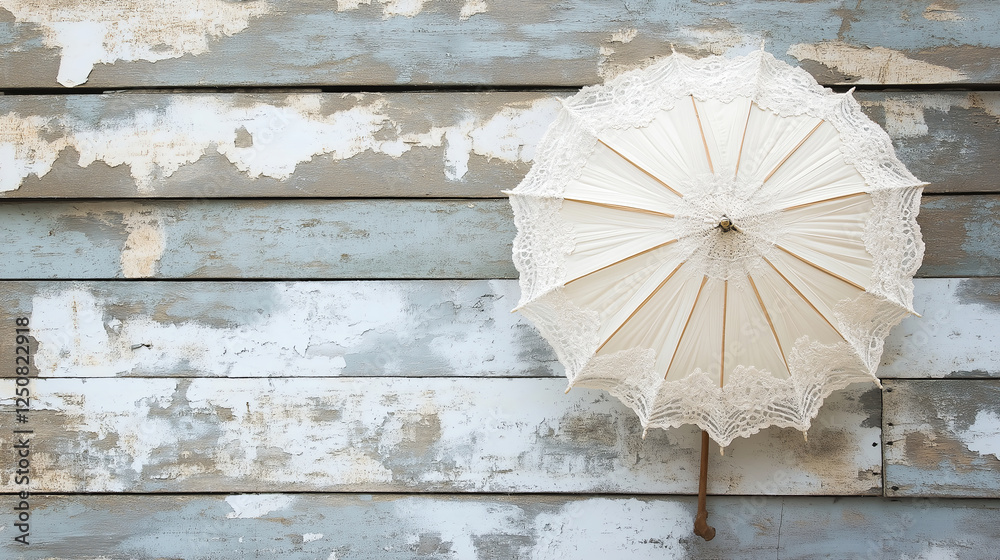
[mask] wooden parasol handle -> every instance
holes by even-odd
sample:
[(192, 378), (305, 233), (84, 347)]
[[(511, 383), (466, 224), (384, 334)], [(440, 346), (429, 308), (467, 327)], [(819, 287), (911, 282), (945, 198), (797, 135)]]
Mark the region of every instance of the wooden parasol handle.
[(707, 522), (708, 513), (706, 507), (707, 481), (708, 454), (709, 436), (707, 431), (702, 430), (701, 462), (699, 485), (698, 509), (695, 520), (694, 527), (694, 533), (707, 541), (712, 540), (715, 536), (716, 532), (715, 528), (708, 525)]

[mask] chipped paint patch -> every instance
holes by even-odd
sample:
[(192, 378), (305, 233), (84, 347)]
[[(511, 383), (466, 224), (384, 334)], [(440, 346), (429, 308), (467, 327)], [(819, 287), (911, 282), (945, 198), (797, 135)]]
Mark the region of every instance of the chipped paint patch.
[[(516, 298), (517, 282), (505, 281), (453, 283), (444, 288), (434, 282), (278, 283), (256, 290), (243, 301), (226, 292), (201, 291), (194, 295), (217, 301), (210, 313), (223, 309), (235, 312), (215, 322), (205, 319), (206, 311), (197, 304), (189, 311), (170, 313), (171, 306), (184, 308), (186, 293), (167, 292), (149, 302), (101, 297), (82, 287), (38, 293), (32, 300), (32, 324), (37, 342), (36, 363), (41, 377), (107, 377), (121, 375), (187, 375), (193, 370), (204, 376), (279, 377), (293, 370), (296, 376), (370, 375), (397, 376), (418, 371), (432, 375), (490, 376), (500, 372), (536, 372), (544, 366), (535, 361), (525, 365), (524, 352), (536, 352), (537, 339), (524, 340), (525, 321), (507, 312), (511, 300)], [(157, 310), (147, 314), (134, 309), (146, 303)]]
[(270, 7), (263, 1), (230, 2), (222, 0), (193, 0), (182, 3), (166, 3), (156, 0), (132, 0), (128, 2), (110, 2), (102, 0), (87, 0), (69, 3), (56, 0), (0, 0), (0, 6), (13, 14), (16, 21), (37, 24), (43, 29), (45, 46), (62, 50), (57, 82), (70, 88), (86, 82), (93, 67), (99, 63), (110, 64), (120, 60), (129, 61), (144, 60), (152, 62), (191, 54), (196, 55), (208, 52), (211, 40), (236, 34), (247, 28), (251, 19), (269, 13)]
[(885, 112), (885, 129), (892, 138), (904, 138), (924, 136), (929, 133), (925, 118), (925, 112), (929, 110), (947, 113), (954, 107), (965, 109), (978, 109), (996, 119), (1000, 124), (1000, 95), (979, 92), (969, 94), (963, 98), (952, 95), (924, 94), (890, 98), (877, 101), (863, 101), (862, 105), (882, 107)]
[[(283, 180), (293, 175), (298, 165), (321, 155), (341, 161), (366, 152), (397, 158), (416, 148), (444, 148), (442, 174), (449, 180), (461, 180), (468, 171), (468, 160), (473, 154), (509, 162), (530, 162), (539, 139), (561, 106), (555, 98), (542, 98), (525, 105), (506, 107), (494, 114), (477, 118), (469, 115), (453, 125), (403, 133), (387, 113), (391, 110), (383, 96), (361, 96), (355, 106), (327, 114), (323, 111), (321, 95), (290, 95), (280, 104), (261, 103), (239, 104), (238, 100), (172, 95), (162, 109), (142, 109), (129, 116), (105, 119), (97, 128), (67, 119), (55, 128), (64, 136), (48, 142), (39, 135), (49, 125), (46, 119), (36, 116), (24, 117), (11, 113), (0, 118), (0, 149), (0, 190), (14, 190), (31, 173), (41, 176), (48, 172), (61, 150), (72, 146), (80, 155), (78, 166), (85, 167), (100, 161), (112, 167), (127, 165), (140, 193), (149, 194), (155, 191), (154, 185), (170, 177), (182, 167), (198, 161), (211, 149), (222, 155), (250, 178), (267, 177)], [(5, 139), (4, 130), (11, 131)]]
[(460, 19), (464, 21), (469, 19), (474, 15), (488, 12), (488, 4), (483, 0), (465, 0), (460, 12)]
[(614, 42), (626, 44), (631, 42), (637, 36), (638, 30), (635, 28), (624, 28), (613, 32), (610, 41)]
[(964, 81), (969, 79), (964, 73), (945, 67), (910, 58), (898, 51), (881, 47), (867, 48), (855, 46), (841, 42), (825, 42), (816, 44), (795, 44), (788, 49), (787, 54), (801, 61), (810, 60), (815, 61), (849, 76), (856, 76), (858, 84), (915, 84), (931, 82), (951, 82)]
[[(413, 17), (419, 14), (427, 0), (374, 0), (383, 5), (383, 19), (388, 19), (395, 16)], [(362, 5), (371, 5), (373, 0), (337, 0), (337, 11), (347, 11), (356, 10)]]
[(159, 209), (154, 207), (141, 207), (137, 209), (128, 209), (123, 216), (123, 223), (128, 231), (128, 235), (121, 253), (121, 265), (124, 278), (141, 278), (153, 276), (158, 262), (162, 256), (165, 249), (166, 238), (163, 220)]
[(927, 7), (921, 15), (926, 19), (932, 21), (961, 21), (965, 19), (957, 10), (955, 2), (949, 1), (935, 2)]
[[(681, 540), (691, 538), (691, 521), (693, 512), (680, 504), (666, 501), (650, 502), (635, 500), (615, 500), (596, 498), (583, 501), (571, 501), (562, 506), (556, 513), (541, 513), (534, 519), (534, 531), (537, 536), (536, 544), (528, 556), (540, 560), (546, 559), (559, 560), (566, 558), (646, 558), (656, 557), (680, 559), (688, 558), (687, 550)], [(594, 540), (593, 536), (599, 534), (607, 535), (609, 519), (614, 521), (613, 539)], [(648, 527), (656, 526), (655, 534), (648, 533)]]
[(24, 179), (33, 174), (40, 178), (50, 171), (59, 154), (66, 146), (67, 142), (65, 138), (58, 138), (52, 141), (46, 140), (41, 133), (51, 131), (50, 119), (38, 116), (30, 116), (22, 117), (15, 113), (11, 113), (0, 116), (0, 192), (16, 190)]
[(302, 535), (303, 543), (313, 542), (314, 541), (319, 540), (323, 538), (323, 533), (306, 533)]
[(272, 512), (290, 507), (295, 500), (294, 496), (283, 494), (247, 494), (227, 496), (225, 500), (233, 510), (225, 516), (230, 519), (253, 519), (260, 518)]
[(982, 456), (991, 455), (1000, 460), (1000, 415), (990, 410), (979, 410), (974, 423), (965, 431), (958, 433), (958, 437), (965, 443), (969, 450), (977, 452)]
[(900, 560), (958, 560), (962, 557), (955, 550), (934, 544), (924, 546), (926, 547), (917, 555), (912, 557), (904, 553), (901, 555)]

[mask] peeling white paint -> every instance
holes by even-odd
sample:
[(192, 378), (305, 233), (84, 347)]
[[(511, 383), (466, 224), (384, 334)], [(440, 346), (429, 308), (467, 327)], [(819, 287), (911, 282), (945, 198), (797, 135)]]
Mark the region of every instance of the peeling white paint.
[[(461, 559), (482, 558), (485, 551), (479, 549), (476, 545), (476, 541), (487, 536), (507, 533), (511, 528), (525, 526), (525, 514), (521, 508), (513, 504), (493, 503), (481, 503), (469, 501), (441, 501), (410, 497), (394, 501), (394, 518), (404, 521), (404, 526), (399, 529), (404, 540), (412, 546), (418, 545), (421, 535), (432, 534), (438, 536), (442, 542), (450, 542), (449, 553), (452, 557)], [(405, 524), (405, 520), (413, 520), (413, 524)]]
[[(520, 318), (507, 312), (510, 301), (516, 300), (518, 287), (514, 281), (491, 281), (489, 288), (477, 281), (456, 286), (452, 301), (441, 301), (441, 305), (460, 305), (487, 291), (496, 295), (479, 301), (486, 319), (473, 309), (437, 320), (424, 316), (432, 302), (420, 304), (422, 285), (414, 282), (290, 283), (274, 284), (270, 311), (258, 321), (247, 320), (224, 328), (199, 323), (197, 315), (185, 321), (161, 322), (136, 312), (123, 319), (112, 318), (112, 303), (100, 299), (87, 290), (74, 288), (36, 295), (32, 302), (32, 327), (38, 345), (35, 360), (40, 377), (108, 377), (133, 374), (178, 374), (194, 370), (205, 376), (265, 377), (286, 375), (293, 370), (296, 376), (336, 376), (342, 373), (350, 358), (386, 375), (399, 375), (413, 370), (414, 352), (426, 352), (425, 361), (461, 374), (487, 376), (494, 372), (522, 369), (520, 330), (525, 326)], [(433, 340), (420, 342), (432, 332)]]
[(319, 540), (323, 538), (323, 533), (306, 533), (302, 535), (303, 543), (313, 542), (314, 541)]
[(623, 28), (625, 29), (620, 29), (611, 34), (611, 42), (616, 42), (626, 44), (632, 41), (637, 36), (638, 30), (635, 28)]
[(37, 24), (43, 29), (45, 46), (61, 49), (61, 58), (57, 81), (64, 86), (72, 87), (86, 82), (94, 64), (142, 60), (154, 62), (190, 54), (196, 55), (208, 52), (211, 40), (238, 33), (247, 28), (251, 19), (268, 13), (271, 9), (263, 0), (234, 2), (222, 0), (192, 0), (181, 3), (164, 2), (157, 0), (132, 0), (128, 2), (109, 2), (102, 0), (85, 0), (66, 3), (59, 0), (0, 0), (0, 6), (13, 14), (16, 21)]
[(996, 119), (1000, 124), (1000, 95), (989, 93), (971, 93), (962, 98), (951, 95), (925, 94), (887, 99), (879, 101), (862, 101), (865, 106), (881, 106), (885, 112), (885, 129), (892, 138), (904, 138), (922, 136), (929, 133), (925, 118), (925, 112), (929, 110), (947, 113), (954, 107), (965, 109), (979, 109)]
[[(469, 158), (474, 154), (510, 162), (528, 162), (533, 157), (535, 146), (561, 105), (554, 98), (544, 98), (525, 105), (504, 108), (493, 115), (478, 117), (469, 115), (453, 125), (403, 133), (390, 117), (384, 96), (363, 96), (356, 106), (324, 115), (320, 95), (289, 95), (282, 104), (255, 103), (242, 105), (226, 99), (173, 95), (162, 109), (142, 109), (127, 117), (105, 119), (97, 128), (68, 120), (54, 127), (41, 117), (7, 114), (0, 120), (0, 190), (15, 190), (28, 175), (45, 176), (63, 148), (72, 147), (80, 154), (78, 164), (83, 168), (100, 161), (112, 167), (127, 165), (140, 193), (154, 193), (156, 183), (165, 180), (184, 166), (198, 161), (210, 150), (215, 150), (250, 178), (288, 179), (300, 164), (320, 155), (343, 161), (366, 151), (397, 158), (415, 148), (445, 147), (441, 173), (449, 180), (461, 180), (467, 172)], [(55, 140), (44, 140), (39, 133), (48, 125), (63, 135)], [(238, 134), (250, 134), (250, 145), (238, 139)]]
[(284, 494), (245, 494), (228, 496), (224, 499), (234, 511), (227, 514), (227, 518), (234, 519), (253, 519), (260, 518), (272, 512), (290, 507), (295, 502), (295, 496)]
[[(396, 16), (414, 17), (422, 11), (424, 4), (429, 0), (374, 0), (383, 5), (383, 19), (387, 19)], [(362, 5), (371, 5), (373, 0), (337, 0), (337, 11), (345, 11), (356, 10)]]
[(129, 209), (123, 215), (123, 221), (128, 233), (121, 255), (121, 265), (124, 278), (141, 278), (153, 276), (158, 262), (162, 256), (166, 246), (166, 236), (163, 219), (159, 209), (154, 207), (142, 207), (134, 209)]
[(22, 117), (15, 113), (0, 115), (0, 192), (16, 190), (29, 175), (44, 176), (51, 169), (59, 154), (68, 144), (63, 136), (50, 141), (43, 137), (42, 132), (51, 132), (50, 120), (39, 116), (30, 116)]
[(963, 81), (969, 79), (964, 73), (945, 67), (910, 58), (898, 51), (881, 47), (868, 48), (855, 46), (841, 42), (826, 42), (815, 44), (794, 44), (786, 52), (800, 61), (812, 60), (834, 69), (846, 75), (859, 77), (854, 83), (863, 84), (912, 84)]
[[(38, 455), (38, 487), (55, 492), (232, 489), (250, 486), (277, 489), (369, 492), (417, 489), (430, 491), (525, 492), (675, 493), (689, 491), (696, 482), (695, 464), (701, 437), (696, 429), (669, 430), (639, 442), (632, 411), (596, 390), (577, 389), (565, 396), (559, 379), (376, 379), (266, 379), (245, 380), (136, 378), (128, 379), (40, 379), (32, 393), (59, 426), (46, 441), (47, 456)], [(715, 461), (709, 492), (759, 493), (775, 471), (789, 473), (780, 480), (780, 492), (792, 494), (849, 494), (869, 491), (874, 480), (858, 474), (879, 467), (880, 458), (860, 464), (852, 461), (853, 448), (871, 445), (870, 431), (854, 425), (831, 434), (821, 431), (808, 444), (775, 428), (731, 446), (724, 460)], [(572, 508), (541, 524), (555, 526), (547, 545), (554, 558), (573, 558), (572, 548), (597, 520), (576, 520)], [(857, 390), (842, 399), (833, 398), (824, 409), (859, 408)], [(635, 513), (673, 522), (673, 513), (636, 504)], [(66, 453), (89, 456), (88, 462), (70, 464)], [(638, 546), (627, 531), (623, 533), (623, 550)], [(7, 380), (4, 394), (12, 394), (13, 380)], [(686, 513), (683, 524), (687, 536), (691, 514)], [(824, 445), (822, 457), (808, 446)], [(653, 526), (637, 522), (628, 527)], [(11, 397), (0, 400), (8, 408)]]
[(926, 547), (916, 556), (912, 557), (904, 553), (900, 556), (900, 560), (959, 560), (961, 557), (957, 551), (952, 549), (934, 544), (924, 546)]
[(958, 434), (959, 439), (964, 443), (969, 450), (976, 452), (983, 456), (991, 455), (1000, 460), (1000, 415), (991, 410), (979, 410), (974, 423), (966, 430)]
[(464, 21), (469, 19), (474, 15), (488, 12), (488, 4), (483, 0), (465, 0), (460, 12), (460, 19)]
[[(692, 528), (693, 512), (678, 503), (666, 501), (644, 502), (635, 499), (617, 500), (595, 498), (589, 500), (567, 502), (557, 513), (540, 513), (534, 520), (537, 541), (529, 557), (538, 560), (561, 560), (567, 558), (601, 560), (609, 558), (622, 559), (646, 559), (654, 557), (679, 559), (688, 558), (687, 550), (680, 541), (693, 539)], [(649, 527), (655, 527), (654, 533), (649, 532)], [(595, 534), (606, 538), (595, 539)]]

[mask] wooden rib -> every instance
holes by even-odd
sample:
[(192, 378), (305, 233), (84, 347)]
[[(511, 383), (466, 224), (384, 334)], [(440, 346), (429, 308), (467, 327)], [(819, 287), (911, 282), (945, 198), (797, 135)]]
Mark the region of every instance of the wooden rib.
[(811, 301), (792, 283), (765, 257), (762, 257), (771, 267), (811, 308), (846, 342), (846, 338), (826, 317), (823, 313), (819, 311)]
[(781, 209), (781, 211), (789, 211), (824, 203), (869, 194), (868, 192), (861, 192), (838, 196), (812, 202), (805, 203)]
[(778, 170), (811, 136), (825, 121), (821, 120), (777, 165), (766, 177), (762, 182), (762, 184), (767, 182)]
[(662, 180), (650, 172), (616, 150), (602, 140), (598, 139), (598, 142), (627, 162), (645, 174), (652, 179), (659, 183), (677, 196), (683, 198), (682, 194), (671, 187)]
[(745, 138), (748, 128), (749, 120), (751, 116), (754, 105), (754, 101), (751, 101), (748, 112), (746, 120), (739, 150), (737, 162), (736, 169), (734, 173), (734, 180), (738, 173), (741, 161), (742, 151), (744, 146)]
[(623, 205), (604, 203), (572, 198), (563, 198), (567, 201), (591, 205), (608, 208), (642, 213), (671, 218), (676, 217), (672, 214), (641, 208)]
[(728, 280), (724, 280), (724, 287), (723, 313), (722, 320), (722, 350), (721, 355), (720, 378), (720, 388), (723, 387), (724, 381), (724, 365), (725, 355), (726, 321), (727, 306), (728, 292)]
[(866, 290), (865, 288), (835, 273), (796, 254), (776, 243), (775, 246), (791, 256), (811, 266), (816, 269), (844, 282), (862, 291)]
[(708, 279), (707, 275), (705, 275), (700, 286), (693, 304), (692, 309), (685, 323), (670, 361), (664, 375), (664, 380), (669, 374), (669, 372), (675, 360), (679, 348), (693, 315), (702, 291)]
[(748, 279), (752, 287), (758, 302), (766, 318), (773, 336), (778, 347), (787, 371), (791, 374), (790, 369), (788, 366), (787, 359), (777, 334), (771, 318), (767, 310), (756, 286), (750, 274), (747, 274)]
[(714, 169), (707, 144), (707, 140), (704, 132), (702, 122), (696, 105), (695, 98), (691, 95), (692, 106), (693, 106), (697, 121), (698, 121), (699, 129), (703, 143), (708, 163), (710, 170), (710, 172), (714, 174)]
[(678, 241), (678, 239), (673, 239), (626, 257), (615, 262), (604, 266), (600, 268), (570, 280), (564, 283), (564, 286), (581, 279), (621, 263), (625, 261), (642, 255), (652, 251), (663, 247)]
[(595, 354), (601, 350), (638, 312), (674, 275), (685, 262), (681, 262), (630, 314), (598, 348), (595, 352)]

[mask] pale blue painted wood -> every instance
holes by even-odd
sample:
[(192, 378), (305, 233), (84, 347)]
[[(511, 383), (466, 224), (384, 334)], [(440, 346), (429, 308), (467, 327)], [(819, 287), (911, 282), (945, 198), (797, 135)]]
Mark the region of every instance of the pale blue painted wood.
[(514, 228), (508, 201), (408, 200), (329, 201), (321, 200), (263, 202), (218, 200), (212, 201), (164, 201), (148, 204), (125, 202), (85, 202), (19, 203), (0, 206), (0, 230), (6, 239), (20, 239), (0, 246), (0, 258), (5, 264), (0, 276), (7, 278), (119, 278), (128, 275), (127, 264), (140, 266), (136, 276), (211, 278), (498, 278), (514, 276), (510, 255)]
[[(577, 388), (565, 395), (566, 379), (328, 377), (324, 378), (247, 379), (166, 378), (34, 379), (31, 384), (33, 411), (30, 418), (46, 451), (33, 456), (32, 491), (76, 493), (109, 492), (284, 492), (613, 493), (646, 494), (695, 493), (701, 438), (697, 426), (644, 433), (636, 414), (607, 392)], [(722, 457), (713, 443), (709, 492), (742, 495), (881, 495), (880, 404), (878, 389), (863, 384), (830, 395), (812, 425), (807, 442), (799, 431), (769, 427), (751, 438), (734, 441)], [(0, 395), (14, 395), (14, 379), (2, 379)], [(0, 399), (0, 413), (13, 416), (13, 398)], [(17, 491), (12, 477), (0, 481), (0, 492)]]
[[(0, 97), (0, 115), (22, 122), (41, 118), (20, 138), (11, 130), (10, 142), (26, 144), (39, 135), (48, 142), (66, 141), (66, 146), (53, 147), (60, 155), (41, 178), (28, 173), (16, 189), (0, 192), (0, 196), (29, 198), (294, 197), (498, 197), (500, 191), (515, 188), (529, 168), (528, 155), (559, 108), (553, 100), (572, 92), (438, 92), (424, 93), (377, 93), (345, 97), (339, 94), (230, 94), (208, 93), (168, 94), (132, 93)], [(183, 141), (184, 117), (192, 112), (192, 98), (226, 111), (255, 105), (272, 116), (307, 99), (318, 106), (322, 116), (310, 115), (314, 123), (332, 114), (365, 108), (384, 118), (376, 134), (386, 142), (407, 135), (426, 134), (439, 145), (414, 146), (401, 154), (388, 154), (369, 146), (349, 159), (319, 148), (300, 147), (297, 152), (302, 159), (285, 180), (241, 171), (208, 141), (194, 142), (188, 147), (204, 152), (194, 163), (183, 163), (173, 173), (135, 171), (142, 176), (143, 188), (132, 175), (132, 166), (141, 167), (142, 157), (135, 156), (112, 168), (103, 160), (126, 156), (111, 149), (97, 161), (81, 167), (77, 143), (89, 133), (105, 138), (137, 130), (137, 115), (152, 114), (178, 143)], [(926, 192), (997, 192), (994, 155), (1000, 138), (994, 107), (1000, 106), (997, 92), (951, 92), (917, 93), (863, 91), (854, 93), (868, 115), (889, 131), (901, 159), (918, 178), (929, 183)], [(158, 145), (138, 136), (132, 142), (145, 145), (152, 158), (168, 160), (177, 147), (161, 138)], [(280, 133), (292, 124), (290, 115), (269, 118), (271, 127), (248, 141), (267, 146), (267, 135)], [(492, 157), (482, 154), (511, 143), (522, 146), (520, 157)], [(469, 152), (467, 170), (459, 170), (449, 160), (449, 149)], [(473, 142), (467, 135), (478, 127), (476, 145), (463, 148), (452, 145), (457, 137)], [(241, 126), (234, 116), (218, 116), (234, 134)], [(28, 163), (38, 163), (50, 154), (39, 152), (27, 156)], [(452, 130), (448, 138), (432, 131)]]
[[(270, 201), (214, 200), (197, 201), (117, 202), (12, 202), (0, 206), (0, 232), (11, 241), (0, 246), (0, 277), (10, 279), (155, 277), (160, 278), (221, 278), (352, 279), (512, 278), (517, 276), (510, 255), (515, 229), (507, 200), (290, 200)], [(925, 197), (920, 216), (927, 252), (918, 276), (1000, 276), (1000, 195)]]
[(1000, 498), (1000, 384), (995, 380), (950, 379), (945, 380), (887, 380), (884, 395), (885, 493), (890, 496), (970, 497)]
[[(990, 0), (964, 0), (932, 6), (928, 3), (891, 6), (872, 0), (847, 3), (837, 0), (792, 3), (774, 0), (719, 5), (689, 0), (621, 4), (592, 0), (555, 3), (517, 2), (488, 2), (486, 11), (461, 20), (462, 1), (429, 2), (414, 17), (386, 14), (385, 4), (377, 2), (339, 13), (331, 2), (274, 0), (269, 14), (250, 19), (245, 29), (230, 37), (208, 38), (209, 52), (156, 62), (120, 62), (96, 65), (86, 85), (94, 87), (206, 85), (379, 85), (386, 84), (579, 85), (600, 82), (602, 69), (643, 64), (649, 57), (669, 54), (672, 45), (683, 53), (746, 52), (765, 42), (768, 49), (789, 63), (798, 61), (787, 53), (794, 44), (832, 44), (850, 49), (843, 64), (806, 63), (822, 82), (854, 83), (862, 73), (880, 82), (893, 81), (878, 62), (863, 62), (869, 48), (891, 49), (891, 56), (909, 57), (947, 68), (947, 73), (915, 72), (911, 79), (918, 83), (996, 82), (998, 69), (984, 61), (994, 56), (1000, 42), (992, 31), (1000, 25), (998, 11)], [(59, 63), (59, 50), (43, 45), (46, 30), (38, 23), (12, 22), (9, 15), (0, 26), (0, 76), (8, 87), (54, 87)], [(613, 33), (633, 28), (637, 34), (627, 43), (613, 41)], [(852, 74), (851, 61), (864, 68)]]
[[(697, 501), (691, 496), (633, 497), (615, 495), (599, 497), (545, 496), (538, 495), (430, 496), (391, 494), (267, 494), (263, 495), (210, 495), (34, 496), (29, 548), (7, 539), (0, 540), (0, 550), (7, 558), (83, 560), (98, 557), (149, 560), (163, 558), (202, 560), (265, 555), (296, 560), (357, 559), (468, 558), (491, 560), (562, 558), (634, 560), (704, 558), (774, 559), (778, 558), (930, 558), (993, 559), (999, 534), (1000, 502), (993, 500), (893, 500), (877, 498), (781, 498), (709, 497), (709, 522), (717, 528), (717, 538), (707, 543), (690, 532)], [(6, 537), (13, 537), (15, 529), (5, 522)]]

